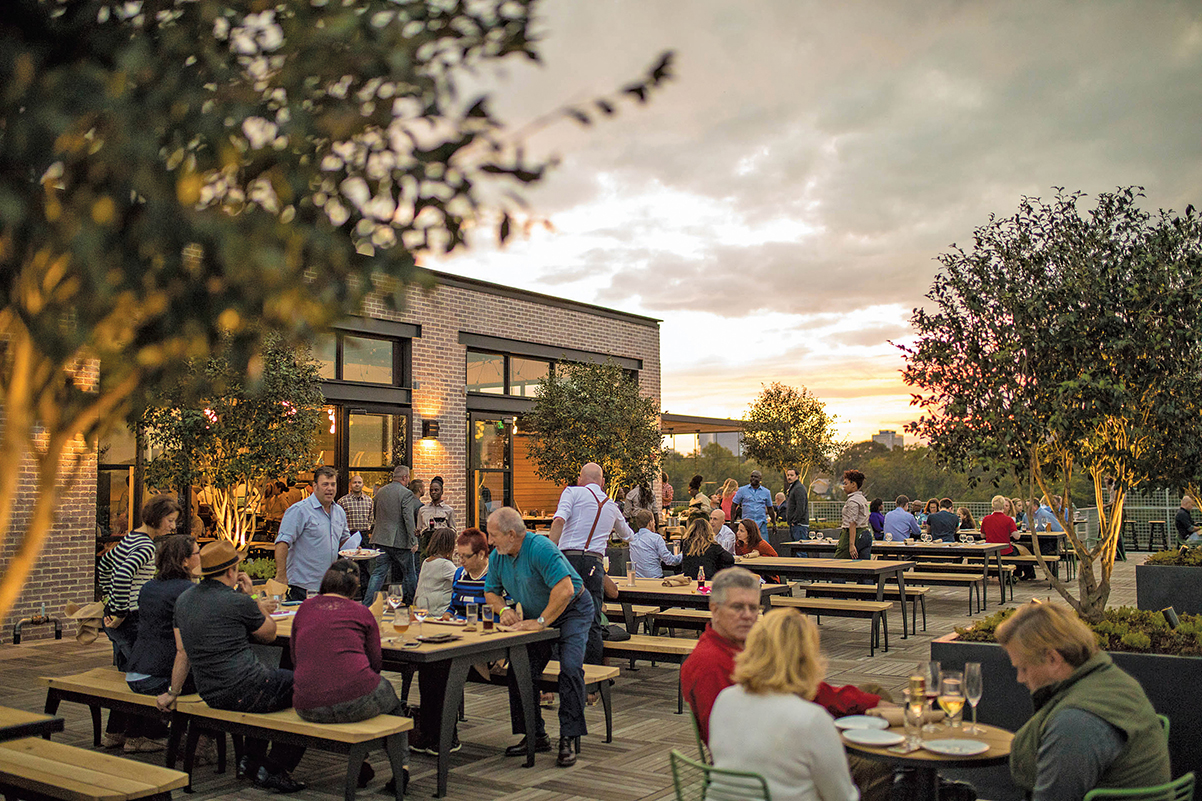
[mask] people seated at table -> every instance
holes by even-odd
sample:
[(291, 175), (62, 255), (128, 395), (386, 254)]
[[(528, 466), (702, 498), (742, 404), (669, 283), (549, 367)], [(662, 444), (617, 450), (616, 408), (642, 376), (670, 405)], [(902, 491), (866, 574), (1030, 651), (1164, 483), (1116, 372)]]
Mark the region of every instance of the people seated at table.
[(456, 535), (453, 530), (445, 528), (434, 529), (430, 535), (425, 558), (421, 567), (415, 595), (414, 605), (419, 608), (426, 608), (430, 617), (439, 617), (449, 610), (452, 597), (454, 575), (456, 570), (453, 560), (456, 544)]
[(664, 538), (656, 532), (654, 515), (650, 510), (642, 509), (635, 514), (634, 522), (637, 529), (629, 544), (629, 557), (637, 578), (663, 578), (663, 565), (676, 566), (682, 564), (682, 554), (672, 552), (667, 548)]
[[(734, 554), (715, 541), (711, 522), (704, 517), (697, 516), (688, 523), (681, 548), (682, 556), (681, 568), (683, 574), (695, 580), (698, 576), (699, 570), (704, 569), (706, 577), (713, 577), (719, 570), (734, 565)], [(720, 508), (713, 511), (715, 518), (720, 512)]]
[(735, 533), (726, 522), (726, 518), (721, 509), (716, 508), (710, 513), (709, 518), (712, 533), (715, 541), (732, 555), (735, 553), (736, 539)]
[[(159, 540), (155, 562), (155, 577), (143, 585), (138, 596), (137, 636), (126, 669), (126, 680), (131, 690), (140, 694), (162, 696), (167, 700), (177, 654), (173, 622), (175, 603), (179, 595), (193, 586), (193, 576), (199, 569), (199, 547), (191, 536), (169, 535)], [(167, 730), (157, 721), (132, 716), (126, 729), (125, 753), (133, 753), (163, 750)], [(186, 666), (183, 670), (182, 692), (194, 692)]]
[(939, 502), (939, 510), (929, 516), (927, 521), (929, 533), (935, 541), (956, 542), (961, 520), (958, 515), (952, 511), (953, 504), (950, 498), (944, 497)]
[(936, 514), (939, 510), (939, 501), (935, 498), (930, 498), (923, 507), (921, 516), (919, 520), (920, 525), (928, 525), (930, 516)]
[(1184, 494), (1180, 502), (1179, 508), (1176, 513), (1174, 522), (1178, 542), (1192, 546), (1202, 544), (1202, 526), (1196, 525), (1193, 521), (1191, 512), (1197, 507), (1192, 495)]
[(1005, 650), (1017, 672), (1017, 679), (1031, 691), (1035, 713), (1016, 733), (1011, 745), (1010, 770), (1014, 783), (1035, 801), (1078, 801), (1094, 788), (1130, 788), (1158, 786), (1171, 780), (1167, 739), (1156, 713), (1139, 683), (1112, 662), (1110, 655), (1099, 649), (1094, 633), (1065, 605), (1035, 602), (1022, 606), (996, 629), (996, 640)]
[[(324, 574), (318, 594), (305, 600), (298, 609), (292, 623), (290, 649), (294, 666), (292, 703), (302, 720), (322, 724), (359, 722), (382, 714), (400, 714), (401, 704), (391, 683), (381, 675), (382, 665), (381, 636), (377, 621), (370, 609), (353, 600), (360, 587), (359, 568), (353, 560), (339, 559)], [(359, 786), (364, 787), (374, 776), (374, 768), (365, 761), (360, 768)], [(393, 793), (395, 786), (391, 781), (384, 791)]]
[[(557, 765), (566, 768), (576, 763), (573, 738), (588, 734), (584, 716), (585, 696), (583, 661), (585, 649), (594, 615), (592, 596), (583, 590), (583, 581), (563, 554), (549, 538), (528, 533), (520, 515), (514, 510), (503, 507), (489, 514), (487, 526), (492, 551), (486, 581), (486, 600), (496, 613), (500, 625), (524, 631), (541, 631), (551, 627), (558, 630), (558, 637), (528, 645), (531, 685), (524, 690), (537, 696), (539, 678), (551, 658), (553, 646), (557, 645), (560, 670), (558, 681), (560, 722)], [(525, 756), (528, 738), (533, 734), (535, 751), (550, 751), (550, 745), (539, 706), (535, 706), (536, 732), (527, 732), (516, 671), (509, 672), (509, 695), (513, 733), (523, 735), (522, 741), (506, 749), (506, 756)], [(521, 606), (522, 614), (506, 605), (505, 596), (510, 596)], [(708, 522), (702, 519), (702, 523), (708, 531)]]
[(914, 539), (919, 539), (922, 533), (915, 517), (909, 510), (910, 499), (904, 495), (899, 495), (895, 500), (895, 508), (884, 516), (884, 534), (893, 541), (903, 541), (909, 538)]
[(774, 548), (766, 541), (762, 539), (758, 526), (754, 520), (744, 518), (739, 521), (736, 532), (737, 541), (736, 548), (736, 555), (742, 556), (753, 552), (763, 557), (777, 557), (778, 555)]
[(489, 548), (486, 538), (479, 529), (474, 527), (466, 529), (457, 536), (456, 543), (456, 552), (460, 563), (453, 574), (450, 612), (453, 617), (466, 617), (466, 606), (470, 603), (477, 604), (478, 611), (485, 603), (485, 580), (488, 570)]
[[(270, 668), (258, 659), (251, 647), (251, 642), (267, 644), (276, 640), (276, 623), (270, 616), (276, 605), (268, 600), (256, 601), (250, 577), (238, 569), (242, 556), (228, 540), (217, 540), (201, 549), (200, 582), (177, 598), (174, 621), (178, 646), (182, 647), (201, 698), (212, 708), (244, 712), (272, 712), (292, 706), (293, 670)], [(283, 793), (299, 791), (306, 786), (289, 775), (302, 758), (305, 748), (277, 741), (268, 755), (266, 741), (248, 737), (238, 773), (252, 779), (256, 785)], [(176, 696), (181, 692), (182, 676), (173, 673), (169, 694)]]
[(883, 501), (881, 498), (875, 498), (870, 503), (869, 525), (873, 533), (874, 539), (883, 540), (885, 515), (882, 513)]
[[(1004, 556), (1015, 554), (1016, 550), (1011, 542), (1019, 538), (1018, 530), (1013, 518), (1005, 514), (1005, 509), (1008, 498), (1001, 495), (995, 495), (991, 501), (992, 513), (981, 520), (981, 531), (986, 541), (992, 543), (1004, 543), (1007, 547), (1000, 552)], [(1034, 566), (1021, 564), (1016, 566), (1015, 577), (1024, 580), (1034, 579)]]
[(794, 609), (774, 609), (751, 628), (744, 650), (734, 658), (733, 685), (721, 691), (714, 703), (710, 718), (712, 729), (722, 734), (709, 739), (715, 767), (755, 772), (765, 779), (772, 798), (782, 801), (855, 801), (861, 797), (851, 777), (841, 738), (829, 714), (813, 700), (825, 669), (819, 649), (819, 633), (814, 623)]
[[(165, 495), (154, 495), (142, 508), (140, 526), (124, 535), (118, 543), (101, 557), (97, 571), (98, 585), (106, 600), (103, 629), (113, 645), (113, 663), (119, 670), (126, 671), (132, 656), (139, 627), (139, 604), (141, 588), (155, 576), (156, 549), (154, 542), (175, 530), (181, 507), (175, 498)], [(144, 738), (143, 721), (116, 710), (111, 710), (102, 744), (107, 748), (123, 748), (129, 737)]]
[(978, 530), (978, 526), (970, 510), (965, 506), (957, 507), (957, 513), (959, 517), (960, 525), (959, 527), (961, 532), (970, 531), (974, 532)]

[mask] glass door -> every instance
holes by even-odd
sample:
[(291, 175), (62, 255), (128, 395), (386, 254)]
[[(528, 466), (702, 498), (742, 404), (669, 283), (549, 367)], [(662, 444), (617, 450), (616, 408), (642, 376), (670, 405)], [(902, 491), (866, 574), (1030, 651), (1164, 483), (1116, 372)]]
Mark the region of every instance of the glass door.
[(494, 414), (472, 412), (470, 417), (469, 430), (469, 474), (471, 481), (473, 501), (470, 505), (471, 524), (483, 530), (489, 513), (502, 506), (512, 505), (512, 440), (513, 418)]

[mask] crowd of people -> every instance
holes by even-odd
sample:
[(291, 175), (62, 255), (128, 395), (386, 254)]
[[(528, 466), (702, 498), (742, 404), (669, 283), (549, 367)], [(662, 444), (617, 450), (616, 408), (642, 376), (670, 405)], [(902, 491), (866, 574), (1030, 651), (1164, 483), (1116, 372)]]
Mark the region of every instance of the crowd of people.
[[(637, 576), (661, 577), (665, 566), (711, 578), (710, 622), (681, 670), (681, 689), (717, 766), (755, 771), (765, 778), (775, 799), (889, 798), (897, 778), (887, 766), (846, 754), (831, 717), (862, 713), (892, 701), (879, 687), (834, 686), (826, 683), (817, 627), (797, 610), (780, 609), (761, 616), (761, 578), (733, 564), (735, 555), (776, 556), (761, 530), (778, 512), (757, 474), (716, 501), (694, 489), (680, 551), (668, 548), (650, 508), (636, 508), (628, 525), (624, 507), (608, 497), (600, 465), (582, 466), (576, 484), (563, 490), (548, 535), (531, 533), (518, 510), (500, 506), (487, 517), (486, 533), (472, 527), (458, 532), (431, 480), (430, 503), (420, 503), (405, 466), (395, 468), (391, 482), (362, 503), (362, 482), (351, 481), (349, 494), (334, 502), (337, 474), (328, 467), (315, 471), (312, 493), (284, 511), (276, 546), (277, 577), (298, 607), (291, 625), (290, 670), (263, 664), (251, 646), (276, 641), (275, 600), (258, 594), (241, 566), (242, 554), (226, 539), (200, 547), (192, 536), (171, 534), (181, 509), (172, 497), (156, 495), (142, 510), (142, 524), (102, 558), (100, 576), (106, 599), (105, 629), (130, 688), (169, 710), (181, 694), (195, 692), (213, 708), (264, 713), (293, 706), (302, 719), (317, 723), (352, 722), (406, 710), (384, 670), (379, 620), (370, 607), (378, 590), (397, 581), (405, 598), (436, 616), (467, 616), (469, 608), (490, 608), (499, 624), (513, 630), (555, 630), (555, 637), (528, 645), (532, 682), (553, 656), (559, 660), (557, 765), (575, 764), (574, 739), (587, 734), (583, 664), (603, 661), (603, 598), (616, 592), (602, 565), (610, 536), (626, 540)], [(1155, 715), (1138, 684), (1114, 665), (1085, 626), (1062, 606), (1032, 603), (998, 628), (997, 637), (1035, 701), (1036, 716), (1015, 735), (1011, 765), (1015, 782), (1035, 799), (1080, 798), (1090, 787), (1157, 784), (1168, 779), (1168, 752)], [(842, 478), (847, 494), (839, 550), (848, 558), (867, 558), (877, 534), (903, 538), (924, 531), (943, 538), (969, 526), (947, 498), (914, 507), (903, 495), (886, 515), (862, 494), (863, 474), (851, 469)], [(305, 787), (292, 776), (304, 753), (298, 746), (249, 739), (237, 773), (262, 787), (286, 793)], [(423, 665), (417, 678), (424, 707), (413, 750), (437, 753), (449, 663)], [(1054, 529), (1056, 503), (1028, 505), (1019, 519), (1015, 500), (997, 496), (979, 529), (1010, 544), (1021, 523)], [(521, 697), (538, 686), (521, 687), (512, 670), (508, 677), (512, 731), (521, 738), (504, 752), (510, 757), (553, 747), (540, 707), (528, 731)], [(151, 723), (112, 715), (104, 744), (134, 752), (164, 747)], [(369, 575), (337, 552), (350, 538), (350, 519), (381, 553)], [(374, 779), (371, 765), (363, 763), (360, 787)], [(787, 516), (793, 485), (783, 499)]]

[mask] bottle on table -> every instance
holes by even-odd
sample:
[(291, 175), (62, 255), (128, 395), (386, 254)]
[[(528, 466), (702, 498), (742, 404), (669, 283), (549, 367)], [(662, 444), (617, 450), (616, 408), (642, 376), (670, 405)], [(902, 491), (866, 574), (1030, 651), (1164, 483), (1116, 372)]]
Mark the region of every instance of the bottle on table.
[(706, 585), (706, 577), (704, 567), (699, 567), (697, 582), (697, 586), (699, 590), (704, 588)]

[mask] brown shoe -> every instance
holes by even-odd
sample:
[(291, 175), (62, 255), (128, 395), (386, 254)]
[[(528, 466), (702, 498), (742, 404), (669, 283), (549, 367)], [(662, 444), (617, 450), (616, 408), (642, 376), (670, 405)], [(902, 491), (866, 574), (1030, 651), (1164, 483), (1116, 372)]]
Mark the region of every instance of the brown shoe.
[(560, 737), (558, 747), (557, 766), (562, 767), (571, 767), (576, 763), (577, 758), (573, 748), (573, 738), (569, 737)]

